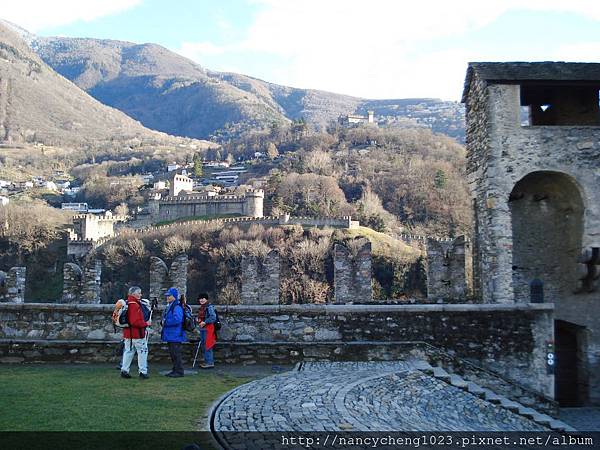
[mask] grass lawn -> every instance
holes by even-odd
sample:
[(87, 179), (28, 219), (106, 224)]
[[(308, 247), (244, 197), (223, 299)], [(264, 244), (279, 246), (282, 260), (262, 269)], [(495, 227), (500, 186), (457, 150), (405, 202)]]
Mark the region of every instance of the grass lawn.
[(47, 365), (19, 366), (1, 365), (0, 370), (0, 431), (110, 431), (114, 430), (133, 431), (193, 431), (199, 429), (198, 423), (211, 403), (224, 393), (241, 384), (248, 382), (251, 378), (241, 378), (209, 372), (177, 379), (171, 379), (161, 376), (155, 371), (150, 370), (150, 379), (141, 381), (136, 376), (131, 379), (120, 379), (118, 370), (111, 366)]

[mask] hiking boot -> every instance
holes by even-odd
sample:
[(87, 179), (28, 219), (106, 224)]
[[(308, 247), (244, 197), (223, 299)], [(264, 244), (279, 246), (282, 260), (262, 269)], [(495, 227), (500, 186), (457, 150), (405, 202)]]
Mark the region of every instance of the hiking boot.
[(128, 372), (122, 371), (121, 372), (121, 377), (127, 379), (128, 379), (132, 378), (130, 374)]
[(204, 363), (199, 366), (202, 369), (210, 369), (214, 368), (214, 364), (206, 364)]
[(165, 376), (173, 378), (183, 377), (184, 375), (185, 374), (171, 372), (165, 375)]
[(139, 376), (139, 378), (143, 380), (145, 379), (149, 379), (149, 375), (144, 373), (140, 373)]

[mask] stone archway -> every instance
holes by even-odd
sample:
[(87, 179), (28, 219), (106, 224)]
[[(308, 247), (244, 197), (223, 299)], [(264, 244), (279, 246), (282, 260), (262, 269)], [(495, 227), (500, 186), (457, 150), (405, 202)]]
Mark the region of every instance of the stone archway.
[(572, 294), (578, 285), (577, 258), (581, 251), (582, 243), (584, 206), (579, 188), (571, 177), (559, 172), (539, 171), (528, 174), (515, 184), (509, 198), (509, 204), (512, 222), (513, 258), (513, 284), (516, 302), (529, 302), (529, 283), (535, 279), (543, 280), (544, 296), (547, 302), (557, 302), (567, 294)]

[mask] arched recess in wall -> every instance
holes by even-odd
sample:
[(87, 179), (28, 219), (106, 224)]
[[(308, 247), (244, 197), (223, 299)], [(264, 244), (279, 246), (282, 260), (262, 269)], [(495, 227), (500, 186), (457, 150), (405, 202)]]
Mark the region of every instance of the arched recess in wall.
[(582, 243), (584, 206), (580, 190), (575, 181), (570, 176), (563, 173), (550, 171), (539, 171), (528, 174), (515, 184), (509, 198), (509, 204), (512, 222), (513, 252), (513, 283), (516, 302), (529, 302), (529, 283), (536, 278), (542, 280), (544, 285), (544, 295), (547, 302), (556, 302), (563, 293), (573, 293), (577, 285), (577, 259), (581, 251)]

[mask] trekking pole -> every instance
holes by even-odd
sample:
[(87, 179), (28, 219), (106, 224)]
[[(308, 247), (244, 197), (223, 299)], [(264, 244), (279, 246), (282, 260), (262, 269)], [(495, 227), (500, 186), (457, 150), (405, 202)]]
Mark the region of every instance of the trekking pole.
[(195, 356), (193, 362), (192, 368), (195, 368), (195, 366), (197, 359), (199, 351), (201, 344), (201, 339), (199, 339), (197, 349), (195, 353)]

